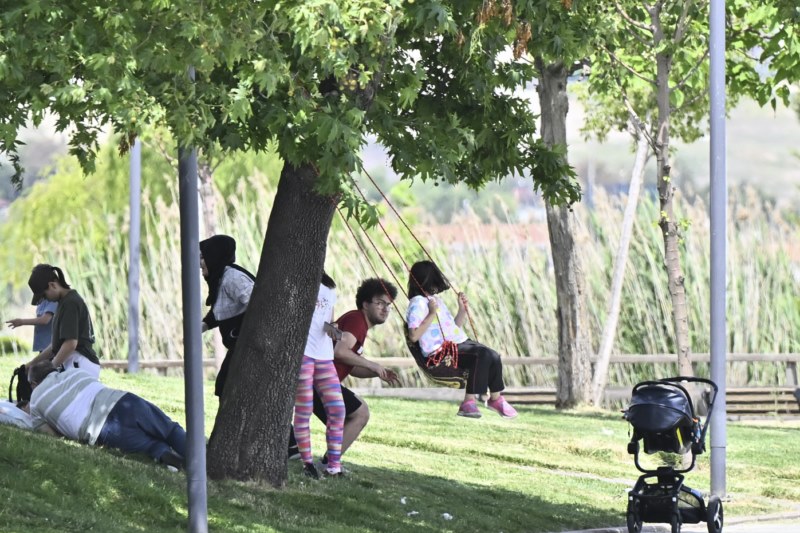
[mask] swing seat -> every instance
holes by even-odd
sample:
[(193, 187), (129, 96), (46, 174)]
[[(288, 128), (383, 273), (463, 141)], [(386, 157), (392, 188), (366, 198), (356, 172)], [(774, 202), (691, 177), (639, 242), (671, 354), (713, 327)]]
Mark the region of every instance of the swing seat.
[(433, 366), (427, 366), (427, 359), (421, 349), (419, 343), (411, 340), (408, 333), (408, 329), (406, 326), (405, 331), (406, 344), (422, 374), (436, 385), (456, 389), (465, 389), (470, 370), (466, 369), (448, 366), (443, 363)]

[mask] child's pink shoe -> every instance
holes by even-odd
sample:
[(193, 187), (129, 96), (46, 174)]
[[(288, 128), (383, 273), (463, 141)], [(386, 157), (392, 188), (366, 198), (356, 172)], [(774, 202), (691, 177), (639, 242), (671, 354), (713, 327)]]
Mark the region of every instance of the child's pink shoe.
[(471, 418), (479, 418), (482, 416), (477, 406), (477, 403), (474, 399), (464, 400), (460, 406), (459, 410), (457, 414), (460, 416)]
[(494, 400), (489, 399), (486, 403), (486, 407), (498, 413), (501, 417), (508, 418), (515, 418), (518, 414), (516, 410), (504, 399), (502, 395)]

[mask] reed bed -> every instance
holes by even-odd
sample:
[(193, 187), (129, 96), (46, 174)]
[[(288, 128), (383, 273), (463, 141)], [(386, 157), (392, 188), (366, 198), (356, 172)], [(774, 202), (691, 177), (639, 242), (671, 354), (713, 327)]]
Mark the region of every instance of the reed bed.
[[(458, 290), (466, 291), (470, 299), (472, 336), (510, 357), (555, 357), (558, 351), (555, 290), (548, 244), (526, 237), (537, 233), (535, 225), (513, 223), (510, 216), (487, 225), (471, 212), (461, 213), (450, 226), (459, 228), (445, 236), (442, 227), (430, 222), (434, 218), (413, 205), (402, 209), (403, 218), (414, 222), (413, 231)], [(728, 349), (733, 352), (799, 352), (798, 265), (791, 255), (797, 224), (791, 216), (767, 205), (749, 190), (732, 194), (728, 232)], [(372, 330), (365, 350), (371, 357), (408, 356), (402, 333), (408, 265), (427, 256), (394, 214), (384, 206), (382, 222), (389, 238), (377, 227), (366, 232), (379, 250), (378, 254), (357, 225), (335, 217), (329, 239), (325, 269), (338, 283), (341, 312), (353, 307), (355, 290), (362, 279), (377, 275), (398, 283), (401, 295), (387, 325)], [(120, 213), (106, 216), (109, 231), (103, 246), (87, 248), (91, 230), (77, 220), (62, 225), (58, 241), (43, 244), (50, 261), (63, 265), (72, 285), (82, 293), (93, 311), (99, 351), (109, 360), (127, 357), (128, 214)], [(143, 191), (140, 357), (144, 359), (178, 359), (182, 357), (179, 216), (175, 190), (171, 196)], [(641, 199), (625, 277), (621, 312), (615, 347), (615, 353), (669, 353), (673, 351), (671, 306), (664, 269), (657, 200), (646, 196)], [(599, 344), (625, 198), (599, 194), (591, 211), (580, 205), (575, 208), (578, 247), (586, 277), (590, 333), (594, 346)], [(679, 218), (692, 222), (683, 237), (682, 247), (693, 351), (709, 351), (709, 225), (706, 207), (701, 200), (678, 199)], [(238, 263), (255, 272), (275, 190), (275, 178), (256, 173), (240, 182), (236, 193), (219, 200), (218, 231), (234, 235), (238, 243)], [(785, 374), (782, 364), (730, 364), (729, 384), (781, 384)], [(623, 385), (676, 372), (676, 365), (611, 365), (610, 385)], [(557, 368), (538, 365), (509, 367), (506, 372), (508, 385), (554, 385)], [(417, 372), (408, 370), (401, 376), (406, 385), (423, 384)], [(450, 307), (455, 308), (455, 294), (445, 295)], [(698, 366), (698, 375), (707, 375), (707, 368)], [(213, 351), (212, 341), (206, 338), (206, 350)]]

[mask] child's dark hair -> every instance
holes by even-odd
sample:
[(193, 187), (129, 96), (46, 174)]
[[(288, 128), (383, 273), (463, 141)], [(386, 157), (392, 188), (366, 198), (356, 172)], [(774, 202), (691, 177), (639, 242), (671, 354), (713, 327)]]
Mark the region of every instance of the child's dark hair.
[(321, 280), (321, 284), (330, 289), (332, 289), (336, 288), (336, 285), (333, 279), (323, 271)]
[(361, 310), (363, 303), (371, 301), (375, 297), (381, 295), (387, 295), (393, 301), (397, 295), (397, 288), (390, 282), (381, 278), (370, 278), (363, 281), (357, 290), (356, 297), (356, 308)]
[(450, 286), (446, 279), (437, 266), (431, 261), (419, 261), (411, 267), (408, 285), (408, 295), (409, 299), (420, 295), (425, 296), (442, 292), (450, 288)]

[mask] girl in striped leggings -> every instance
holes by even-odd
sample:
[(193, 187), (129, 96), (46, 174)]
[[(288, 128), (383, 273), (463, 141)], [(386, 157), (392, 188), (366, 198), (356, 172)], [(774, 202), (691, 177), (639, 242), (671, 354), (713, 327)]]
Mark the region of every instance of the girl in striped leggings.
[(319, 475), (314, 465), (311, 451), (309, 423), (313, 408), (313, 388), (316, 388), (323, 402), (327, 417), (326, 430), (328, 464), (327, 474), (333, 476), (341, 475), (341, 450), (345, 409), (340, 384), (333, 362), (333, 329), (325, 327), (325, 323), (333, 321), (333, 309), (336, 301), (335, 282), (324, 272), (320, 287), (301, 366), (296, 396), (294, 421), (295, 435), (306, 475), (316, 479)]

